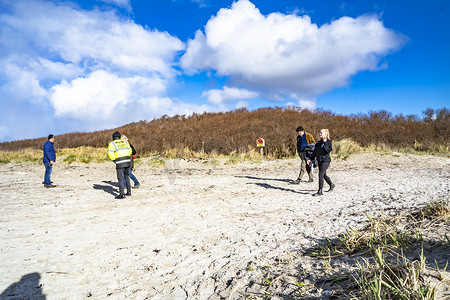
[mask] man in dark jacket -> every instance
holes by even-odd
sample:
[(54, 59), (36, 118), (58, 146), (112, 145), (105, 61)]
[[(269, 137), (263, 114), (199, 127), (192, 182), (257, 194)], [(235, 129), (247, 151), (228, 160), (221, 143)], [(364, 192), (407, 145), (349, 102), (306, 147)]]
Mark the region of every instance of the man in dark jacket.
[(311, 168), (312, 167), (307, 164), (307, 160), (305, 154), (305, 148), (310, 144), (314, 143), (315, 141), (313, 137), (310, 133), (305, 132), (304, 127), (300, 126), (296, 129), (297, 135), (297, 148), (298, 154), (301, 160), (301, 166), (299, 174), (297, 179), (292, 183), (298, 184), (302, 181), (301, 180), (305, 173), (307, 173), (309, 178), (310, 179), (306, 182), (313, 182), (313, 177), (311, 172)]
[(44, 181), (43, 183), (45, 188), (52, 188), (56, 187), (52, 183), (51, 179), (52, 167), (56, 160), (56, 156), (54, 147), (54, 143), (55, 139), (54, 135), (50, 134), (48, 137), (48, 139), (45, 143), (43, 147), (43, 164), (44, 164), (46, 171), (45, 169)]

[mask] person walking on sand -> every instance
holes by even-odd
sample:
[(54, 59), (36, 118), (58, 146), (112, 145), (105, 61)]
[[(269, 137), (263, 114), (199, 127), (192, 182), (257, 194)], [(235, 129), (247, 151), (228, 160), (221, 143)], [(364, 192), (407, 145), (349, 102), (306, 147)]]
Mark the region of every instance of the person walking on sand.
[(54, 146), (55, 137), (52, 133), (48, 136), (48, 140), (45, 143), (43, 147), (43, 163), (45, 167), (44, 181), (43, 183), (45, 188), (53, 188), (57, 185), (53, 185), (51, 179), (52, 167), (56, 160), (56, 156)]
[(311, 166), (307, 164), (307, 159), (305, 153), (305, 148), (310, 144), (315, 143), (314, 137), (309, 133), (305, 132), (304, 127), (300, 126), (296, 129), (297, 135), (297, 148), (298, 154), (301, 160), (301, 164), (300, 171), (298, 177), (293, 183), (298, 185), (301, 181), (306, 172), (309, 178), (310, 179), (306, 182), (313, 182), (313, 178), (311, 170)]
[[(134, 174), (133, 175), (132, 171), (134, 168), (134, 161), (136, 153), (136, 151), (132, 144), (129, 141), (127, 137), (128, 136), (123, 135), (122, 134), (121, 139), (128, 141), (132, 150), (132, 157), (131, 166), (129, 171), (129, 175), (130, 179), (134, 182), (134, 184), (133, 188), (139, 188), (140, 186), (140, 184), (138, 180)], [(125, 178), (124, 180), (124, 184), (126, 185)]]
[[(317, 192), (312, 196), (320, 196), (324, 193), (322, 192), (323, 188), (324, 180), (328, 183), (330, 187), (328, 192), (332, 191), (336, 187), (331, 181), (331, 179), (327, 176), (326, 172), (330, 164), (331, 160), (330, 153), (332, 150), (332, 143), (329, 137), (329, 129), (321, 129), (319, 134), (321, 139), (315, 144), (315, 148), (311, 158), (317, 158), (318, 163), (319, 175), (319, 188)], [(312, 161), (308, 160), (308, 165), (310, 165)]]
[[(128, 141), (121, 139), (121, 135), (119, 131), (115, 131), (112, 135), (113, 141), (110, 142), (108, 148), (108, 155), (111, 160), (116, 164), (116, 171), (118, 180), (119, 188), (119, 195), (114, 198), (118, 199), (122, 199), (126, 196), (131, 196), (131, 188), (130, 183), (129, 170), (131, 166), (132, 154), (132, 150)], [(127, 187), (127, 192), (128, 193), (124, 194), (124, 179)]]

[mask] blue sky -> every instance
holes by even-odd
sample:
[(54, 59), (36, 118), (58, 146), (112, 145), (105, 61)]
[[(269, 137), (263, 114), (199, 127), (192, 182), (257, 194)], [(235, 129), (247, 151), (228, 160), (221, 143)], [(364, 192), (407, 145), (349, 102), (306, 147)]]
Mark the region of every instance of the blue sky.
[(297, 106), (309, 109), (322, 109), (345, 115), (384, 110), (397, 114), (422, 116), (424, 109), (449, 107), (450, 100), (450, 2), (446, 0), (413, 1), (393, 0), (368, 1), (266, 0), (84, 0), (80, 1), (36, 0), (0, 0), (0, 58), (2, 65), (0, 72), (0, 142), (71, 132), (82, 132), (113, 128), (132, 122), (157, 118), (163, 115), (188, 115), (194, 113), (226, 111), (244, 107), (248, 108)]

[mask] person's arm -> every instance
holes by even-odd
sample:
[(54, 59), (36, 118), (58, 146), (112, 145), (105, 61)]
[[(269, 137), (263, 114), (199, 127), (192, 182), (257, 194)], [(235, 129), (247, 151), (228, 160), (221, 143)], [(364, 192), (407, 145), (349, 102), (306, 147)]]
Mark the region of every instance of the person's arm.
[(132, 155), (135, 156), (136, 155), (136, 151), (132, 144), (130, 142), (130, 146), (132, 150)]
[(108, 155), (110, 159), (110, 160), (115, 161), (116, 157), (115, 156), (115, 150), (113, 145), (111, 144), (113, 143), (110, 143), (108, 149)]
[(331, 140), (327, 139), (327, 140), (324, 144), (324, 150), (327, 152), (325, 153), (330, 153), (332, 150), (332, 145)]
[(50, 164), (53, 165), (55, 163), (56, 159), (56, 155), (55, 150), (53, 145), (51, 145), (50, 150)]
[(314, 143), (315, 143), (315, 142), (314, 138), (312, 134), (309, 134), (310, 139), (311, 143), (308, 144)]

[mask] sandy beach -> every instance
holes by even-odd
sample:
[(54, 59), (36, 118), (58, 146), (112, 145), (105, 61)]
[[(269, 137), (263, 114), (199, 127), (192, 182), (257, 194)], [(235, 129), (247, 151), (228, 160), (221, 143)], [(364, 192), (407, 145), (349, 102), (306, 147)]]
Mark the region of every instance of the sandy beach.
[[(394, 216), (437, 199), (448, 199), (450, 190), (450, 159), (436, 156), (361, 154), (353, 155), (347, 160), (332, 160), (328, 174), (336, 185), (335, 190), (320, 197), (311, 197), (318, 187), (317, 172), (313, 183), (291, 184), (298, 174), (300, 159), (268, 160), (230, 164), (225, 160), (218, 161), (194, 159), (167, 160), (165, 166), (157, 168), (143, 162), (136, 166), (134, 173), (141, 183), (141, 188), (132, 190), (132, 196), (119, 200), (114, 198), (118, 191), (114, 163), (70, 164), (58, 161), (51, 176), (57, 188), (45, 189), (42, 184), (45, 167), (37, 163), (11, 163), (0, 166), (0, 290), (2, 299), (237, 299), (265, 297), (260, 283), (264, 270), (281, 261), (288, 261), (286, 268), (291, 271), (284, 281), (314, 284), (314, 276), (299, 276), (312, 268), (313, 261), (301, 255), (302, 251), (316, 245), (321, 238), (338, 236), (349, 226), (362, 226), (369, 216)], [(449, 282), (441, 288), (442, 295), (450, 295)], [(292, 297), (287, 287), (281, 294)], [(322, 291), (317, 290), (315, 298), (321, 298)], [(446, 259), (450, 261), (450, 250)]]

